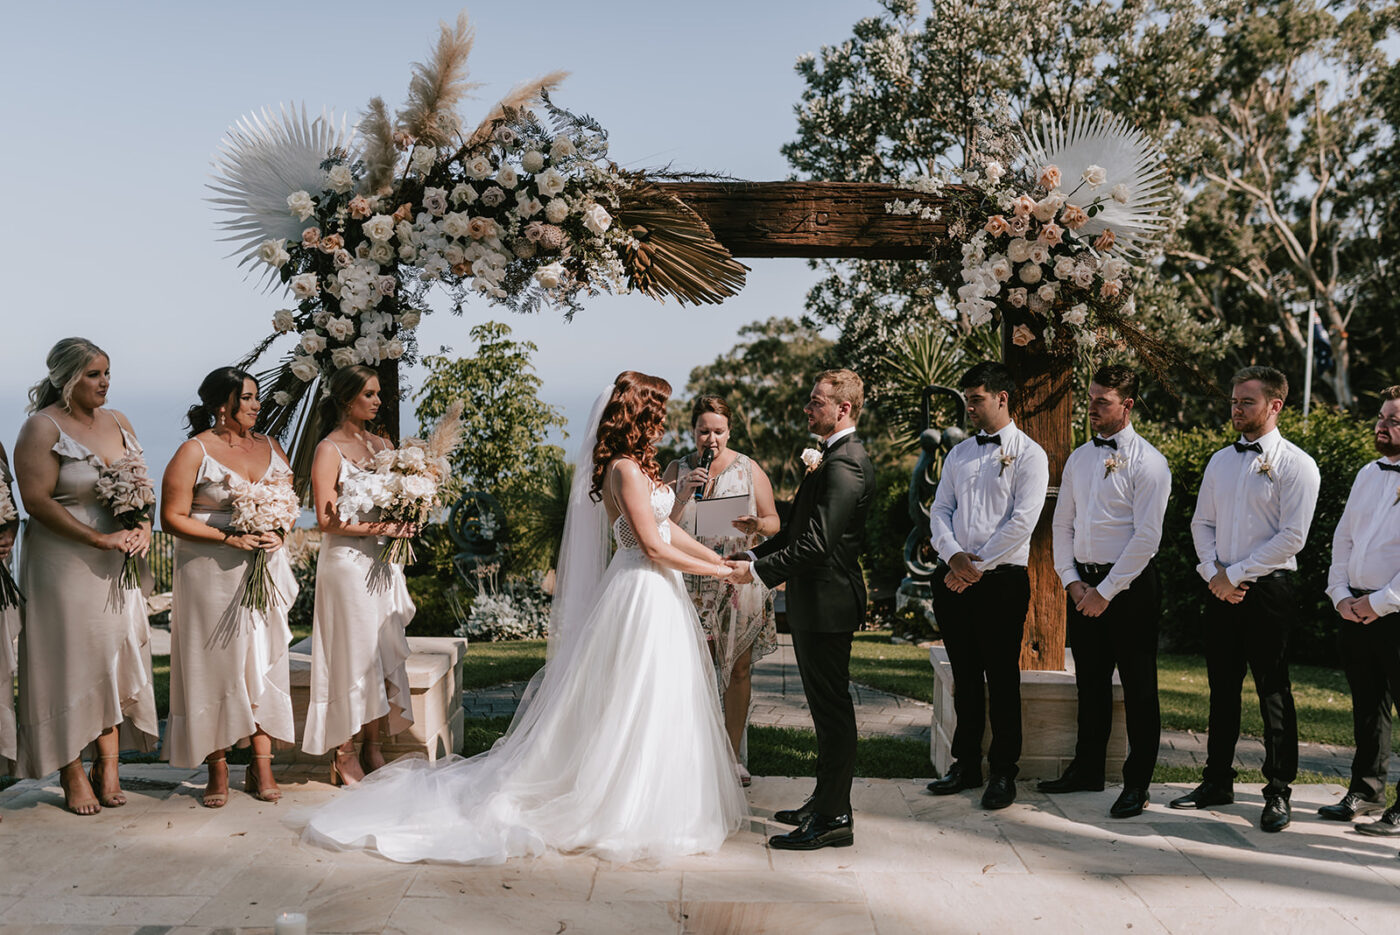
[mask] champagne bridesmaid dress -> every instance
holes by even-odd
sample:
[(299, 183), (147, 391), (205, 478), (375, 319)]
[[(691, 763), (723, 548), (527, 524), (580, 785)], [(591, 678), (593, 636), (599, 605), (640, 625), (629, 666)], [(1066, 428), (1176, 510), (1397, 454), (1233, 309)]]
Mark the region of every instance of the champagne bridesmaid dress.
[[(415, 612), (401, 567), (377, 561), (385, 540), (375, 536), (359, 537), (325, 534), (322, 538), (317, 567), (310, 697), (302, 748), (310, 755), (322, 755), (349, 740), (367, 723), (388, 715), (388, 732), (380, 740), (407, 730), (413, 721), (406, 661), (411, 653), (405, 631)], [(338, 490), (351, 473), (365, 470), (341, 454)], [(361, 522), (376, 522), (378, 516), (361, 516)]]
[[(238, 606), (254, 553), (219, 543), (176, 539), (173, 579), (170, 712), (165, 745), (172, 766), (198, 767), (208, 755), (242, 742), (260, 728), (278, 744), (289, 746), (295, 743), (293, 709), (290, 695), (288, 647), (292, 637), (287, 614), (299, 591), (286, 548), (268, 554), (268, 570), (280, 596), (267, 614)], [(190, 516), (220, 530), (228, 527), (232, 509), (230, 482), (239, 476), (205, 452), (196, 477)], [(273, 449), (262, 483), (290, 477), (292, 471)]]
[[(121, 750), (154, 751), (159, 730), (153, 691), (148, 618), (140, 589), (121, 589), (118, 583), (124, 559), (122, 551), (96, 549), (55, 533), (35, 519), (24, 526), (19, 586), (27, 597), (19, 640), (18, 774), (27, 778), (43, 777), (83, 755), (105, 729), (118, 726)], [(60, 429), (53, 450), (61, 465), (52, 497), (79, 521), (105, 534), (121, 528), (111, 512), (99, 503), (95, 487), (100, 459)], [(141, 451), (136, 439), (123, 429), (124, 444), (128, 452)]]

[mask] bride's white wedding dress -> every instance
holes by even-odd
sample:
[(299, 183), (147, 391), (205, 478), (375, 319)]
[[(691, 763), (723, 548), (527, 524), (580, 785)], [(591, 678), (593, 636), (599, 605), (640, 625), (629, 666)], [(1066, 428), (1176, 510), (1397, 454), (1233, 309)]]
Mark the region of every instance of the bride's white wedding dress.
[[(309, 841), (332, 847), (371, 849), (392, 860), (491, 863), (541, 854), (548, 848), (567, 853), (589, 853), (617, 863), (713, 852), (742, 824), (748, 811), (721, 718), (714, 674), (699, 623), (679, 572), (656, 565), (645, 556), (624, 516), (611, 526), (618, 549), (591, 598), (561, 641), (551, 634), (551, 659), (531, 684), (511, 729), (492, 749), (475, 757), (431, 764), (420, 758), (399, 759), (310, 815), (304, 834)], [(668, 541), (673, 491), (661, 485), (652, 492), (651, 508), (662, 537)]]

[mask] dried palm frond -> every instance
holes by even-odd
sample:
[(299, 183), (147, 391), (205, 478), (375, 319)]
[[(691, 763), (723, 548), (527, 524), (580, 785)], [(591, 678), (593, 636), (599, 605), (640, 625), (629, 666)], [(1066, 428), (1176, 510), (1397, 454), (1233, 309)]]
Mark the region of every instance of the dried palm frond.
[(464, 149), (470, 149), (489, 138), (499, 123), (506, 119), (508, 112), (528, 109), (531, 104), (539, 100), (567, 77), (568, 71), (554, 71), (540, 78), (520, 84), (497, 103), (467, 139)]
[(440, 36), (435, 50), (427, 63), (415, 63), (405, 108), (398, 115), (398, 127), (407, 132), (419, 142), (434, 146), (445, 145), (460, 129), (460, 120), (455, 106), (470, 89), (477, 86), (466, 81), (467, 62), (474, 40), (474, 31), (469, 25), (467, 13), (459, 13), (454, 29), (440, 22)]
[[(303, 104), (301, 110), (281, 108), (280, 117), (267, 109), (243, 117), (230, 128), (212, 164), (215, 172), (209, 188), (222, 196), (207, 199), (234, 216), (219, 223), (231, 235), (221, 239), (239, 244), (230, 255), (243, 254), (240, 267), (256, 261), (258, 244), (267, 239), (300, 240), (304, 224), (288, 211), (287, 197), (300, 189), (316, 195), (327, 186), (327, 174), (322, 165), (333, 150), (351, 150), (356, 130), (347, 127), (343, 116), (338, 127), (333, 114), (323, 110), (320, 116), (311, 121)], [(274, 268), (267, 267), (267, 280), (277, 282)]]
[(372, 195), (382, 194), (391, 188), (398, 157), (398, 152), (393, 139), (393, 129), (383, 98), (376, 96), (370, 100), (367, 110), (362, 116), (358, 129), (364, 140), (363, 158), (366, 170), (363, 186), (365, 192)]
[(448, 459), (460, 444), (464, 430), (461, 415), (463, 406), (461, 401), (454, 401), (443, 414), (434, 427), (425, 444), (425, 451), (430, 458)]
[(620, 191), (616, 221), (633, 235), (638, 245), (626, 250), (624, 258), (631, 287), (659, 301), (669, 294), (681, 302), (718, 304), (742, 289), (748, 267), (738, 262), (714, 236), (707, 223), (680, 199), (649, 182), (639, 180), (631, 187)]

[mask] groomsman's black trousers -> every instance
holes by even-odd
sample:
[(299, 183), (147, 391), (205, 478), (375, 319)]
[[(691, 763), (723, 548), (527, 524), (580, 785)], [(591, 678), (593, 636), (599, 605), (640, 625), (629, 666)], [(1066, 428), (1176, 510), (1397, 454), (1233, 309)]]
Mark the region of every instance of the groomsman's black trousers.
[(1366, 624), (1343, 619), (1340, 634), (1341, 653), (1351, 693), (1356, 747), (1349, 790), (1370, 799), (1382, 798), (1387, 780), (1391, 742), (1392, 710), (1396, 698), (1400, 698), (1400, 613), (1393, 613)]
[[(1112, 676), (1116, 666), (1123, 689), (1129, 754), (1122, 769), (1125, 787), (1145, 788), (1150, 785), (1160, 743), (1161, 722), (1157, 686), (1157, 650), (1160, 609), (1160, 590), (1156, 568), (1150, 563), (1128, 588), (1115, 595), (1102, 615), (1090, 619), (1077, 611), (1072, 600), (1067, 600), (1067, 635), (1075, 666), (1078, 709), (1078, 731), (1074, 763), (1077, 771), (1088, 777), (1103, 777), (1112, 721)], [(1096, 587), (1104, 575), (1079, 573), (1086, 584)]]
[(1243, 601), (1236, 605), (1222, 601), (1207, 592), (1204, 619), (1205, 652), (1210, 693), (1206, 779), (1230, 788), (1236, 775), (1233, 762), (1241, 724), (1240, 694), (1246, 669), (1252, 672), (1264, 727), (1265, 756), (1263, 770), (1268, 790), (1283, 790), (1296, 778), (1298, 763), (1297, 719), (1286, 657), (1288, 639), (1299, 615), (1299, 603), (1292, 573), (1284, 571), (1251, 582)]
[(855, 769), (857, 726), (849, 682), (849, 663), (853, 634), (849, 632), (814, 632), (793, 628), (791, 635), (798, 670), (815, 729), (817, 745), (816, 784), (812, 802), (812, 809), (828, 819), (851, 813), (850, 793)]
[(980, 771), (982, 738), (989, 713), (992, 738), (987, 757), (992, 776), (1016, 777), (1022, 741), (1019, 659), (1023, 630), (1029, 603), (1029, 579), (1024, 566), (1003, 566), (983, 574), (981, 579), (958, 594), (945, 587), (942, 569), (934, 578), (933, 598), (936, 615), (954, 677), (954, 707), (957, 721), (951, 748), (952, 758)]

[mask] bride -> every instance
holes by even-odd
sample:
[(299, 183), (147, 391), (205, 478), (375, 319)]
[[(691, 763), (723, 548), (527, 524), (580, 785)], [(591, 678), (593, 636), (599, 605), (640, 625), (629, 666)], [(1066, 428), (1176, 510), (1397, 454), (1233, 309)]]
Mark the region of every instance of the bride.
[[(747, 809), (720, 713), (703, 635), (680, 572), (725, 578), (730, 569), (668, 519), (674, 493), (660, 481), (654, 446), (664, 431), (665, 404), (672, 387), (659, 378), (627, 370), (595, 402), (575, 473), (559, 563), (547, 663), (531, 681), (509, 730), (489, 751), (468, 759), (453, 757), (434, 765), (417, 757), (397, 760), (310, 815), (304, 837), (326, 847), (371, 849), (392, 860), (492, 863), (546, 852), (588, 853), (617, 863), (713, 852), (743, 823)], [(608, 563), (608, 529), (616, 540), (616, 555)]]

